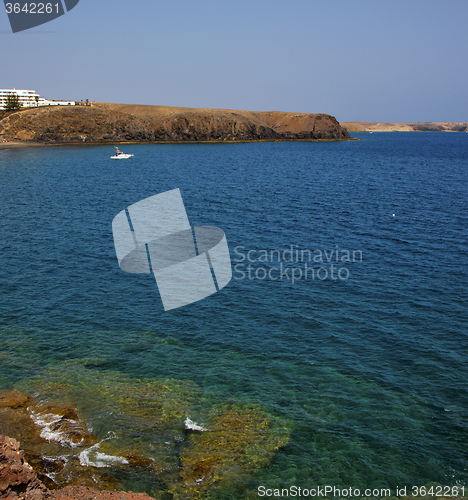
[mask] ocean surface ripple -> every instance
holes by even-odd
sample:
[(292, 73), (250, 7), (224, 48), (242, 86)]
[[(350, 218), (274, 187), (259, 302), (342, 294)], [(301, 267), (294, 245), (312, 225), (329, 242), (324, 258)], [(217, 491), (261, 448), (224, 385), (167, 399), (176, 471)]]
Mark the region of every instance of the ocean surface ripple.
[[(308, 486), (319, 484), (359, 487), (421, 485), (432, 481), (444, 484), (465, 484), (468, 477), (468, 312), (468, 135), (459, 133), (352, 134), (365, 140), (348, 142), (151, 145), (125, 146), (135, 156), (127, 161), (111, 162), (111, 146), (44, 148), (0, 151), (0, 294), (0, 389), (17, 388), (39, 392), (51, 369), (71, 370), (66, 383), (73, 384), (73, 369), (81, 359), (105, 381), (118, 378), (191, 380), (204, 392), (189, 418), (203, 426), (203, 410), (227, 401), (258, 406), (269, 415), (288, 423), (290, 442), (276, 453), (269, 466), (253, 472), (246, 487), (254, 490), (259, 484)], [(142, 199), (175, 188), (180, 188), (191, 224), (217, 226), (225, 230), (233, 266), (233, 279), (226, 288), (202, 301), (164, 313), (154, 277), (122, 273), (118, 266), (112, 241), (112, 218), (121, 210)], [(328, 270), (327, 279), (279, 279), (279, 265), (303, 269), (304, 261), (294, 257), (295, 251), (322, 251), (334, 257), (309, 266)], [(75, 402), (100, 438), (119, 430), (119, 422), (86, 401), (86, 391), (80, 391)], [(284, 260), (259, 262), (260, 250), (278, 250)], [(331, 264), (347, 269), (347, 279), (330, 279)], [(129, 487), (147, 489), (130, 474), (121, 480)], [(346, 250), (362, 257), (350, 262), (340, 260)], [(239, 279), (251, 263), (251, 278)]]

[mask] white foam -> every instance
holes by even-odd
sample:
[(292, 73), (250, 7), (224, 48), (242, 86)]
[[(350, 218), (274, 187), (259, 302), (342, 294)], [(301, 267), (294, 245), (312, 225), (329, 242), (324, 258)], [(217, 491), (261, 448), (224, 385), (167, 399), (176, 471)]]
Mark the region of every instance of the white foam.
[(186, 416), (185, 423), (185, 428), (188, 430), (201, 431), (205, 431), (208, 430), (204, 427), (191, 420), (187, 417)]
[(81, 466), (91, 466), (99, 468), (108, 467), (116, 463), (121, 464), (128, 464), (128, 462), (125, 458), (116, 456), (108, 455), (99, 451), (98, 452), (100, 443), (97, 443), (91, 447), (81, 452), (78, 456)]
[(82, 443), (83, 439), (79, 442), (73, 442), (69, 437), (68, 439), (66, 433), (62, 432), (59, 430), (52, 430), (52, 426), (57, 423), (62, 419), (62, 416), (58, 415), (54, 413), (42, 413), (38, 414), (31, 410), (30, 409), (30, 414), (32, 419), (37, 426), (42, 428), (40, 435), (43, 438), (49, 441), (53, 441), (72, 447), (72, 448), (78, 446)]

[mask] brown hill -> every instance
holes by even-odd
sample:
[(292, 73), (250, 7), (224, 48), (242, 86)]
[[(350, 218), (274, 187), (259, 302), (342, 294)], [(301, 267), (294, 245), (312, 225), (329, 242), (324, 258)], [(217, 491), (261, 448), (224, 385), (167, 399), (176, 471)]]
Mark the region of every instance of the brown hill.
[(331, 115), (323, 114), (272, 112), (258, 112), (231, 110), (100, 103), (94, 103), (90, 106), (66, 106), (32, 108), (14, 113), (0, 120), (0, 140), (6, 139), (47, 143), (66, 143), (153, 142), (287, 140), (332, 140), (349, 139), (349, 134)]
[(402, 123), (363, 122), (343, 122), (341, 125), (346, 128), (350, 132), (386, 132), (409, 131), (453, 131), (464, 132), (468, 131), (468, 123), (438, 122), (424, 122)]

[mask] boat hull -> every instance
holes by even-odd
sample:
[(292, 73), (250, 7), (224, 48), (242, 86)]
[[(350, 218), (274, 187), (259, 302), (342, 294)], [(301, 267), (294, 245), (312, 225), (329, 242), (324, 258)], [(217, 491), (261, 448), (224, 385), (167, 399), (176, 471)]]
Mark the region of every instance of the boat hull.
[(123, 154), (119, 155), (111, 156), (111, 159), (119, 159), (117, 160), (123, 159), (127, 159), (134, 156), (133, 154)]

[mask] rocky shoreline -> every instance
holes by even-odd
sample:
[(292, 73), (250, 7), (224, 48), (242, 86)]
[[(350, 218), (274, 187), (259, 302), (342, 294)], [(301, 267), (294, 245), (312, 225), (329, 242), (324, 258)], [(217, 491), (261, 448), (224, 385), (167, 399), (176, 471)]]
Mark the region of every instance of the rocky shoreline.
[[(228, 487), (233, 481), (243, 484), (251, 473), (269, 465), (276, 452), (288, 443), (288, 431), (265, 414), (259, 407), (226, 403), (212, 408), (205, 427), (190, 420), (187, 416), (187, 397), (182, 397), (185, 390), (195, 398), (197, 387), (190, 381), (176, 382), (165, 380), (146, 387), (121, 385), (119, 401), (112, 413), (121, 419), (131, 415), (132, 435), (150, 428), (163, 440), (165, 455), (146, 452), (158, 446), (156, 440), (151, 440), (146, 448), (138, 440), (122, 441), (123, 431), (95, 434), (74, 406), (57, 402), (46, 397), (33, 397), (15, 390), (0, 393), (0, 498), (23, 498), (27, 500), (112, 500), (161, 500), (176, 499), (194, 500), (204, 498), (211, 489)], [(126, 493), (125, 489), (136, 489), (147, 493)], [(125, 396), (126, 389), (131, 390), (131, 395)], [(126, 482), (131, 475), (132, 482)]]
[[(82, 473), (78, 474), (72, 463), (66, 456), (68, 450), (90, 448), (98, 442), (98, 438), (90, 433), (76, 412), (74, 408), (39, 404), (35, 402), (27, 395), (17, 391), (9, 391), (0, 394), (0, 498), (23, 498), (27, 500), (59, 500), (92, 498), (98, 500), (116, 499), (121, 500), (147, 500), (152, 498), (146, 494), (137, 494), (115, 491), (116, 483), (103, 472), (84, 466)], [(17, 439), (5, 435), (6, 431), (10, 435), (14, 435)]]
[(248, 111), (156, 106), (94, 103), (90, 106), (64, 106), (31, 108), (10, 114), (0, 120), (0, 145), (3, 140), (45, 144), (89, 144), (137, 142), (141, 143), (188, 142), (236, 142), (261, 141), (328, 140), (349, 140), (350, 136), (334, 117), (321, 113), (252, 112)]
[(20, 449), (20, 444), (16, 439), (0, 434), (0, 499), (48, 500), (152, 500), (150, 496), (145, 493), (137, 493), (103, 490), (82, 486), (69, 486), (59, 489), (50, 490), (38, 478), (33, 468), (25, 459), (25, 452)]

